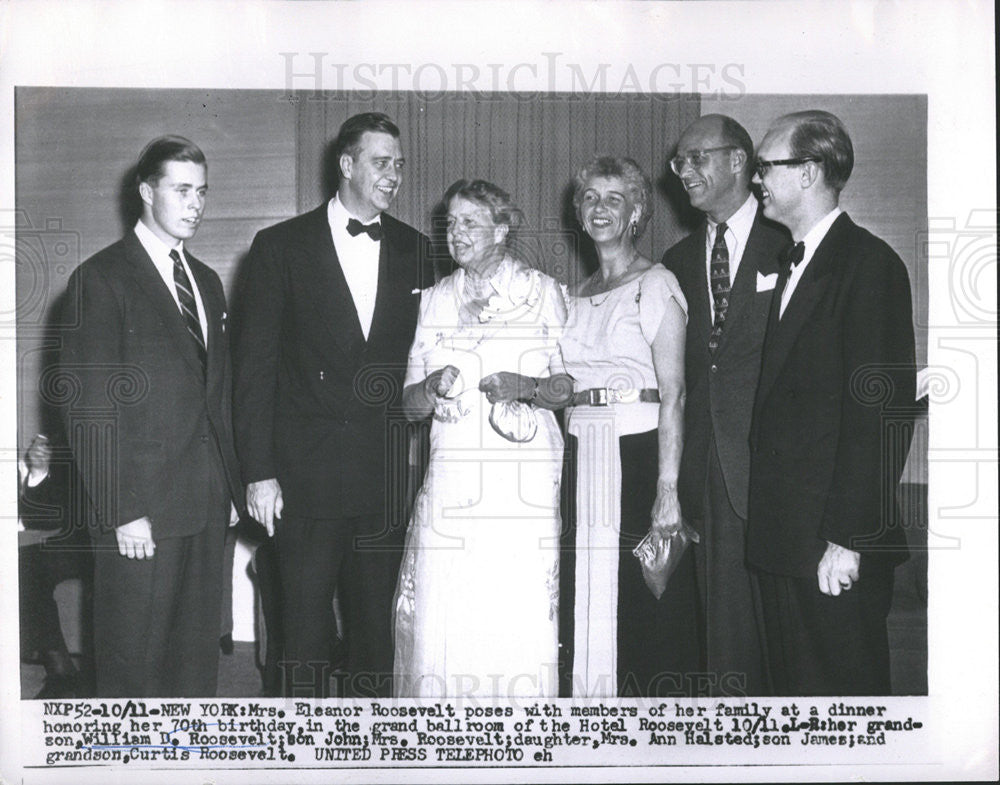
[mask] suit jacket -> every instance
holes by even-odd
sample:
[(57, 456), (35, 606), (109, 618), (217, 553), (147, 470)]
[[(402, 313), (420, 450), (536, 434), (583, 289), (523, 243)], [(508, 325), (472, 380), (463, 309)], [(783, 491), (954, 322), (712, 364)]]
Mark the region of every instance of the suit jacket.
[(904, 264), (887, 244), (840, 214), (810, 260), (780, 322), (778, 317), (784, 274), (774, 292), (751, 431), (751, 465), (748, 561), (771, 574), (813, 578), (827, 541), (893, 561), (904, 559), (907, 551), (894, 496), (909, 449), (915, 406), (915, 356), (910, 285)]
[(67, 434), (94, 517), (91, 522), (105, 531), (144, 516), (149, 517), (154, 539), (195, 534), (210, 524), (224, 525), (230, 497), (243, 510), (243, 495), (233, 443), (231, 416), (231, 364), (229, 356), (224, 291), (216, 273), (189, 254), (185, 254), (201, 295), (207, 321), (207, 373), (203, 371), (196, 350), (177, 305), (134, 232), (85, 261), (72, 274), (65, 297), (59, 377), (51, 380), (47, 392), (62, 404)]
[[(426, 236), (383, 213), (376, 302), (368, 340), (364, 338), (353, 299), (334, 249), (325, 205), (257, 233), (248, 256), (235, 340), (235, 422), (237, 446), (245, 483), (278, 478), (287, 515), (327, 518), (379, 513), (386, 508), (386, 492), (401, 494), (405, 478), (405, 419), (397, 408), (418, 312), (419, 290), (433, 283), (433, 264)], [(387, 485), (388, 469), (397, 472)]]
[(732, 287), (725, 326), (714, 354), (708, 350), (713, 317), (709, 298), (705, 224), (665, 252), (662, 263), (676, 275), (689, 305), (685, 355), (686, 390), (684, 444), (678, 484), (679, 496), (684, 514), (692, 522), (703, 518), (709, 452), (714, 437), (730, 503), (740, 517), (746, 519), (750, 464), (749, 431), (772, 290), (758, 291), (758, 276), (774, 276), (778, 271), (778, 256), (789, 243), (787, 231), (764, 218), (758, 208)]

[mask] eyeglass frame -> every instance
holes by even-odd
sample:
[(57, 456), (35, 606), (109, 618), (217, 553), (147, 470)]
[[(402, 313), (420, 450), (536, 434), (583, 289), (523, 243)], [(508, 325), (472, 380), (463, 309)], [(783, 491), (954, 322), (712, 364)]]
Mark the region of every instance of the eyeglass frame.
[(765, 173), (770, 169), (776, 166), (796, 166), (808, 163), (821, 163), (823, 159), (815, 156), (806, 157), (768, 160), (759, 158), (755, 160), (753, 168), (758, 177), (762, 179)]
[[(684, 163), (689, 164), (692, 168), (699, 169), (706, 163), (710, 153), (726, 150), (731, 150), (741, 149), (736, 145), (726, 145), (706, 148), (691, 151), (683, 155), (677, 155), (670, 159), (669, 165), (674, 174), (679, 176), (683, 170)], [(692, 155), (706, 155), (706, 160), (700, 164), (697, 164), (691, 159)], [(680, 160), (680, 165), (676, 164)]]

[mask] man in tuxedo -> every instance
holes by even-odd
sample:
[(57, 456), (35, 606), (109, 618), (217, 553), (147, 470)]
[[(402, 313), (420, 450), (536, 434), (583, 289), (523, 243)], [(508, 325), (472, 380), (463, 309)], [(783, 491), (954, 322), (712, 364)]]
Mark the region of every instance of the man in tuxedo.
[(789, 243), (784, 229), (765, 219), (750, 188), (754, 144), (745, 129), (730, 117), (714, 114), (701, 117), (684, 130), (671, 165), (694, 206), (706, 216), (697, 230), (665, 252), (662, 263), (678, 277), (689, 307), (685, 357), (686, 393), (684, 443), (678, 490), (684, 516), (703, 534), (696, 550), (700, 592), (705, 616), (705, 657), (710, 679), (707, 689), (718, 695), (767, 695), (759, 590), (746, 562), (745, 542), (750, 461), (749, 429), (771, 296), (777, 277), (779, 252)]
[(231, 427), (231, 376), (224, 293), (219, 277), (184, 248), (203, 218), (207, 188), (207, 165), (202, 151), (186, 138), (167, 135), (154, 140), (142, 151), (135, 170), (142, 217), (125, 237), (84, 262), (72, 274), (66, 296), (60, 378), (65, 392), (66, 431), (93, 514), (92, 533), (95, 539), (94, 628), (98, 696), (214, 696), (216, 690), (223, 549), (226, 525), (235, 523), (242, 500)]
[(340, 183), (332, 199), (312, 211), (258, 232), (249, 253), (235, 345), (236, 376), (235, 397), (236, 434), (250, 513), (276, 537), (283, 596), (285, 694), (324, 697), (329, 693), (330, 655), (337, 637), (331, 603), (338, 583), (347, 630), (347, 678), (338, 691), (348, 695), (391, 696), (393, 654), (391, 609), (406, 522), (400, 514), (405, 472), (405, 451), (400, 429), (391, 427), (417, 319), (420, 289), (434, 281), (426, 237), (387, 214), (402, 182), (404, 161), (397, 128), (385, 114), (367, 113), (350, 117), (341, 127), (332, 152)]
[(890, 686), (886, 619), (891, 601), (894, 565), (907, 556), (894, 495), (909, 448), (915, 395), (914, 339), (910, 286), (904, 264), (886, 243), (856, 225), (839, 207), (839, 196), (855, 163), (851, 140), (840, 119), (824, 111), (804, 111), (781, 117), (770, 127), (759, 148), (754, 181), (760, 186), (764, 214), (788, 227), (795, 243), (787, 255), (772, 302), (753, 417), (748, 558), (759, 571), (771, 671), (778, 695), (845, 695), (888, 694)]

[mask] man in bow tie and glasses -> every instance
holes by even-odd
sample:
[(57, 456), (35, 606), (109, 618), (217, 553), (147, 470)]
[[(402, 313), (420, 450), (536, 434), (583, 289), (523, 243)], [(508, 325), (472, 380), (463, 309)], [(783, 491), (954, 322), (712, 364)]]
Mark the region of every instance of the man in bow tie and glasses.
[(397, 519), (405, 459), (391, 441), (387, 420), (398, 401), (420, 300), (414, 292), (434, 282), (428, 238), (387, 214), (403, 181), (404, 163), (399, 130), (384, 113), (364, 113), (349, 118), (341, 127), (331, 152), (338, 183), (335, 195), (319, 208), (259, 232), (250, 249), (235, 334), (235, 429), (249, 512), (275, 537), (283, 597), (284, 689), (287, 695), (326, 697), (329, 693), (330, 655), (337, 637), (331, 601), (339, 585), (347, 630), (347, 673), (341, 692), (349, 696), (391, 696), (392, 663), (391, 608), (406, 521)]
[(97, 692), (101, 697), (214, 697), (216, 690), (225, 526), (235, 524), (245, 496), (238, 474), (231, 422), (231, 370), (223, 287), (216, 272), (192, 256), (186, 244), (195, 235), (205, 211), (208, 167), (203, 152), (185, 137), (165, 136), (151, 141), (139, 156), (135, 176), (142, 214), (131, 232), (78, 267), (72, 275), (64, 301), (61, 365), (63, 379), (76, 379), (78, 396), (65, 406), (66, 432), (92, 512), (91, 531), (95, 539), (94, 627)]
[(895, 493), (909, 448), (915, 395), (914, 337), (909, 279), (903, 262), (887, 244), (853, 222), (839, 207), (840, 195), (854, 167), (853, 145), (843, 123), (831, 113), (813, 110), (782, 116), (771, 126), (758, 149), (754, 182), (759, 186), (764, 215), (788, 227), (793, 241), (784, 255), (768, 322), (751, 432), (751, 454), (748, 559), (759, 572), (771, 673), (778, 695), (881, 695), (891, 691), (886, 621), (893, 589), (893, 566), (907, 557)]

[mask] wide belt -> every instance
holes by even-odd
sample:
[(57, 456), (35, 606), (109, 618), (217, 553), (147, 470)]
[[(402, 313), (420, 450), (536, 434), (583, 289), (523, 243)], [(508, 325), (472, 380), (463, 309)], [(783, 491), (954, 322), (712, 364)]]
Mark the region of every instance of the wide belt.
[(612, 404), (621, 404), (641, 402), (650, 403), (660, 403), (660, 397), (658, 389), (653, 388), (637, 389), (624, 389), (592, 388), (575, 393), (571, 399), (570, 406), (608, 406)]

